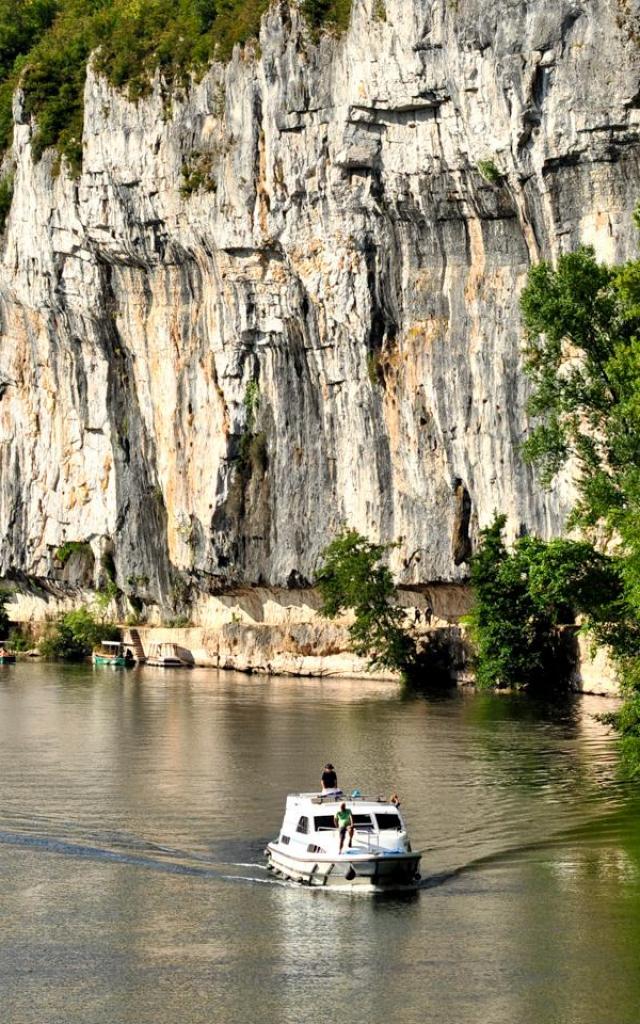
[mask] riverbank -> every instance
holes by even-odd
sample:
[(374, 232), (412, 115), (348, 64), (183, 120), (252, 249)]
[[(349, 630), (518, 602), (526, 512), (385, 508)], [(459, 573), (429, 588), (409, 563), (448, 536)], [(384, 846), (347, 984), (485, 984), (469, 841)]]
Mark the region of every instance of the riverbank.
[[(218, 595), (200, 595), (191, 608), (189, 621), (163, 621), (159, 609), (151, 608), (145, 624), (121, 624), (125, 641), (140, 645), (146, 656), (152, 643), (169, 642), (177, 645), (186, 664), (260, 674), (359, 679), (372, 678), (365, 661), (349, 651), (349, 616), (331, 622), (319, 615), (320, 597), (314, 589), (238, 588)], [(463, 620), (470, 608), (470, 591), (465, 585), (437, 584), (428, 587), (400, 590), (399, 599), (417, 628), (438, 652), (440, 663), (454, 685), (473, 685), (473, 674)], [(95, 591), (45, 586), (15, 587), (6, 607), (12, 620), (38, 633), (52, 617), (77, 607), (95, 605)], [(577, 692), (617, 695), (618, 689), (612, 666), (602, 651), (594, 655), (584, 637), (572, 636), (575, 665), (572, 684)], [(119, 618), (116, 602), (104, 611), (105, 618)], [(397, 680), (397, 676), (390, 672), (378, 672), (375, 678)]]

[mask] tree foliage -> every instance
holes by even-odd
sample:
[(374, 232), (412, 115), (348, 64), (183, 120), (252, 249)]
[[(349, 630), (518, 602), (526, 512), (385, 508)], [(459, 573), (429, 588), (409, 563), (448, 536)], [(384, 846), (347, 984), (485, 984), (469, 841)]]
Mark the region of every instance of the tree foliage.
[(529, 409), (539, 422), (525, 446), (525, 456), (540, 465), (548, 482), (571, 457), (580, 468), (581, 501), (576, 511), (576, 520), (588, 527), (603, 519), (619, 528), (619, 512), (625, 508), (625, 494), (640, 463), (640, 404), (637, 387), (640, 377), (640, 356), (637, 339), (640, 323), (640, 263), (630, 263), (615, 269), (598, 264), (592, 248), (582, 247), (575, 252), (560, 257), (555, 268), (545, 261), (531, 269), (521, 302), (524, 323), (528, 336), (527, 369), (535, 387)]
[[(166, 89), (187, 85), (191, 74), (200, 75), (212, 60), (228, 60), (234, 46), (258, 35), (260, 22), (271, 0), (0, 0), (0, 151), (10, 145), (12, 132), (12, 97), (19, 83), (24, 91), (26, 112), (35, 118), (37, 127), (33, 142), (36, 159), (49, 147), (54, 145), (76, 171), (82, 158), (83, 96), (88, 58), (94, 52), (96, 66), (114, 86), (125, 90), (132, 100), (148, 94), (154, 74), (159, 73)], [(303, 10), (316, 30), (324, 24), (343, 28), (348, 21), (351, 0), (304, 0)]]
[(326, 26), (336, 31), (343, 31), (348, 27), (351, 10), (352, 0), (303, 0), (302, 10), (312, 28), (317, 31)]
[[(547, 481), (570, 459), (577, 468), (579, 499), (572, 521), (587, 531), (606, 530), (617, 545), (617, 563), (623, 592), (605, 620), (595, 625), (596, 636), (610, 647), (621, 667), (623, 685), (630, 692), (640, 691), (640, 260), (612, 268), (598, 263), (591, 248), (585, 247), (559, 258), (556, 267), (544, 262), (533, 268), (522, 296), (522, 312), (528, 336), (527, 367), (534, 385), (531, 410), (539, 422), (524, 448), (528, 459), (540, 466)], [(638, 731), (633, 705), (618, 719), (623, 732)]]
[(407, 675), (414, 671), (418, 661), (417, 641), (408, 628), (404, 611), (393, 602), (397, 590), (391, 572), (383, 562), (391, 545), (373, 544), (355, 530), (345, 528), (325, 549), (315, 581), (323, 600), (321, 613), (332, 619), (352, 609), (356, 620), (349, 628), (353, 651), (367, 659), (371, 668), (388, 668)]
[(566, 655), (566, 637), (559, 627), (575, 623), (576, 617), (582, 614), (593, 628), (608, 622), (617, 611), (622, 589), (618, 561), (598, 553), (590, 543), (558, 539), (548, 543), (533, 537), (521, 537), (509, 552), (502, 537), (506, 518), (498, 515), (490, 526), (482, 531), (480, 545), (470, 564), (474, 603), (469, 622), (476, 658), (476, 680), (480, 687), (540, 688), (555, 689), (567, 685), (569, 664)]
[(9, 636), (10, 628), (10, 620), (6, 608), (6, 604), (8, 600), (8, 594), (0, 593), (0, 640), (5, 640)]
[(102, 640), (120, 640), (120, 632), (117, 627), (100, 621), (86, 608), (80, 608), (57, 617), (49, 626), (39, 646), (40, 653), (47, 658), (72, 661), (80, 661), (90, 655), (93, 648)]

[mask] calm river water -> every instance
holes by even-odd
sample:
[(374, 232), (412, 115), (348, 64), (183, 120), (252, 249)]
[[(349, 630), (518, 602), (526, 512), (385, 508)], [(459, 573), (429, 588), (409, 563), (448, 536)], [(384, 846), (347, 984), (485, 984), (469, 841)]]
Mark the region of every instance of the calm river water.
[[(603, 703), (586, 697), (554, 710), (512, 697), (460, 695), (445, 699), (402, 699), (393, 685), (350, 681), (275, 680), (202, 670), (167, 672), (149, 669), (125, 672), (21, 664), (0, 669), (0, 1018), (4, 1024), (321, 1024), (338, 1020), (366, 1024), (636, 1024), (640, 1017), (640, 787), (618, 780), (616, 744), (592, 716)], [(263, 870), (263, 844), (278, 832), (287, 790), (314, 789), (325, 760), (336, 763), (342, 784), (375, 794), (399, 790), (415, 847), (423, 849), (424, 888), (413, 897), (376, 899), (315, 892), (274, 881)]]

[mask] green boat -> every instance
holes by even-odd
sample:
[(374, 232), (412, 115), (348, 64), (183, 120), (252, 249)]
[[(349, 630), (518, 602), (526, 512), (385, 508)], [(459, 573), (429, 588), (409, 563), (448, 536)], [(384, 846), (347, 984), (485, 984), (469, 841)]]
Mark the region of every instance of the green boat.
[(131, 663), (131, 659), (127, 657), (124, 646), (121, 642), (113, 641), (102, 641), (98, 647), (92, 651), (92, 660), (94, 665), (106, 665), (114, 667), (125, 667)]

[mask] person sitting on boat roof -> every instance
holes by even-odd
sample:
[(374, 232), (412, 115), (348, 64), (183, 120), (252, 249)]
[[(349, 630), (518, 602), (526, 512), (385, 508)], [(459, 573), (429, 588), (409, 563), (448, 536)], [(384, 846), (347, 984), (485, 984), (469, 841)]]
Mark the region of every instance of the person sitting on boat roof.
[(349, 837), (348, 847), (351, 848), (354, 830), (353, 818), (350, 810), (346, 808), (346, 803), (342, 802), (339, 809), (334, 816), (334, 822), (339, 831), (339, 853), (342, 853), (345, 838), (348, 831)]
[(341, 791), (338, 786), (337, 774), (335, 768), (331, 763), (327, 763), (325, 766), (321, 776), (321, 785), (323, 794), (332, 793), (330, 794), (340, 793)]

